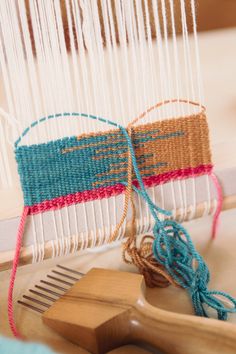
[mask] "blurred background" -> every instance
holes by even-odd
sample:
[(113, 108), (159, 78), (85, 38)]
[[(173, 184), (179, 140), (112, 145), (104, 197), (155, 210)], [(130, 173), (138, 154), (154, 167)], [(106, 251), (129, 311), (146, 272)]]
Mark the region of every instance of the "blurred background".
[[(215, 30), (213, 29), (232, 27), (236, 26), (236, 0), (195, 0), (196, 6), (197, 21), (197, 25), (198, 31)], [(181, 33), (181, 9), (180, 0), (174, 0), (175, 16), (176, 28), (178, 33)], [(191, 4), (191, 0), (185, 0), (187, 19), (188, 29), (190, 33), (192, 30)], [(170, 10), (168, 6), (169, 1), (165, 1), (166, 6), (167, 10), (167, 17), (170, 17)], [(167, 22), (169, 29), (169, 33), (171, 33), (171, 18)], [(159, 10), (161, 14), (161, 0), (159, 0)], [(153, 0), (149, 0), (150, 2)]]
[[(220, 28), (224, 28), (236, 26), (236, 0), (195, 0), (197, 20), (197, 30), (200, 31), (212, 30)], [(164, 5), (167, 19), (167, 29), (170, 35), (172, 34), (172, 24), (170, 6), (170, 1), (168, 0), (163, 1), (159, 0), (155, 0), (159, 2), (158, 3), (160, 26), (162, 34), (164, 33), (163, 18), (163, 7)], [(182, 34), (181, 15), (181, 0), (174, 0), (174, 12), (175, 30), (177, 34)], [(70, 50), (68, 22), (65, 0), (61, 0), (60, 3), (62, 13), (62, 17), (67, 50)], [(191, 0), (184, 0), (184, 4), (186, 11), (188, 31), (191, 34), (193, 27), (191, 11)], [(156, 31), (154, 23), (153, 5), (153, 0), (147, 0), (149, 11), (149, 19), (151, 26), (151, 34), (154, 39), (156, 36)], [(30, 0), (25, 0), (26, 4), (28, 22), (32, 43), (34, 53), (35, 51), (33, 33), (30, 12)], [(97, 0), (99, 11), (99, 15), (104, 46), (107, 43), (104, 35), (104, 25), (103, 20), (101, 0)], [(119, 36), (117, 30), (117, 23), (115, 5), (115, 0), (111, 0), (111, 4), (115, 26), (117, 41), (119, 41)], [(144, 0), (142, 0), (143, 14), (145, 14), (144, 8), (145, 9)], [(144, 23), (146, 20), (145, 15), (144, 16)], [(76, 35), (74, 40), (76, 41)], [(75, 46), (77, 47), (76, 42)]]
[(202, 31), (205, 30), (210, 30), (219, 28), (223, 28), (236, 26), (236, 0), (197, 0), (197, 14), (198, 30)]

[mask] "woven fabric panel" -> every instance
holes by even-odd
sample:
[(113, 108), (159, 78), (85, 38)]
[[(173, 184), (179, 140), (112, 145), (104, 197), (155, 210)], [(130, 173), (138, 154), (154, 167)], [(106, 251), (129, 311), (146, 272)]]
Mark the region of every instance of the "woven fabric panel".
[[(70, 137), (42, 144), (17, 147), (15, 153), (24, 196), (25, 205), (30, 206), (31, 213), (41, 212), (45, 210), (56, 209), (70, 204), (105, 198), (122, 193), (125, 188), (122, 182), (127, 182), (127, 163), (128, 149), (126, 139), (120, 130), (110, 130), (112, 131)], [(132, 127), (132, 139), (139, 168), (144, 182), (147, 187), (164, 183), (172, 179), (183, 178), (209, 173), (212, 167), (207, 123), (205, 115), (201, 114), (155, 122)]]

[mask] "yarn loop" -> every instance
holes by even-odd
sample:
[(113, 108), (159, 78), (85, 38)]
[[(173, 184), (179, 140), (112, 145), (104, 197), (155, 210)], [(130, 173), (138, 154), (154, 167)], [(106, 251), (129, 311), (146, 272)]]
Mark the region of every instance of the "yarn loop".
[[(153, 252), (158, 262), (164, 266), (164, 267), (175, 281), (183, 288), (187, 289), (190, 295), (196, 315), (200, 316), (209, 317), (205, 305), (214, 309), (217, 313), (218, 319), (223, 320), (227, 320), (227, 314), (230, 313), (236, 312), (236, 300), (227, 294), (219, 291), (210, 291), (207, 289), (210, 279), (210, 273), (208, 268), (201, 255), (197, 252), (187, 231), (187, 230), (173, 220), (165, 220), (165, 221), (155, 225), (154, 230), (155, 238), (153, 244)], [(223, 303), (214, 296), (220, 295), (228, 300), (232, 303), (233, 307), (229, 308), (225, 307)]]

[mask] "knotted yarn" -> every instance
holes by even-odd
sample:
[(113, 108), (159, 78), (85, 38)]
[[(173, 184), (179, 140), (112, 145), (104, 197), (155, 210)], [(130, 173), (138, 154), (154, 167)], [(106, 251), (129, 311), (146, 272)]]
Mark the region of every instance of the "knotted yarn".
[[(208, 268), (201, 255), (197, 252), (187, 231), (184, 227), (173, 220), (166, 220), (162, 221), (158, 220), (155, 224), (153, 231), (154, 235), (153, 249), (153, 253), (158, 262), (164, 266), (164, 267), (171, 276), (180, 286), (188, 291), (192, 301), (194, 309), (196, 315), (200, 316), (209, 317), (204, 304), (216, 310), (218, 319), (223, 320), (227, 320), (227, 314), (236, 312), (236, 300), (226, 293), (218, 291), (209, 291), (208, 286), (210, 279), (210, 273)], [(217, 295), (223, 297), (231, 302), (232, 308), (225, 307), (223, 303), (217, 299)]]
[[(185, 228), (174, 220), (166, 219), (162, 221), (158, 216), (158, 213), (167, 216), (171, 216), (171, 212), (165, 210), (160, 208), (153, 203), (148, 194), (143, 183), (142, 178), (137, 163), (134, 150), (131, 139), (125, 128), (120, 128), (125, 136), (127, 140), (128, 145), (132, 162), (132, 166), (139, 185), (139, 189), (133, 185), (132, 187), (135, 192), (142, 196), (148, 205), (150, 211), (155, 221), (153, 232), (154, 236), (152, 250), (157, 264), (162, 265), (167, 273), (172, 279), (172, 284), (175, 283), (188, 291), (190, 295), (195, 313), (199, 316), (209, 317), (208, 313), (204, 306), (205, 305), (212, 308), (217, 312), (217, 316), (219, 320), (227, 320), (228, 314), (236, 312), (236, 300), (225, 292), (217, 291), (209, 291), (208, 286), (210, 279), (210, 273), (208, 268), (202, 257), (197, 251), (192, 241), (190, 236)], [(224, 298), (232, 304), (231, 308), (224, 306), (223, 302), (217, 298), (219, 296)], [(127, 241), (124, 248), (127, 249)]]

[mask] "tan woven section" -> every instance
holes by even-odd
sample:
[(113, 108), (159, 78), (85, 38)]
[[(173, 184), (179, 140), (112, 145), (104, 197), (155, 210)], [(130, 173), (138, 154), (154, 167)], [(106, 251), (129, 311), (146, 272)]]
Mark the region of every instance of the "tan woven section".
[[(203, 112), (195, 115), (153, 122), (132, 127), (132, 140), (134, 144), (136, 157), (142, 177), (158, 175), (181, 170), (202, 166), (211, 165), (211, 154), (209, 142), (209, 133), (207, 121), (205, 113)], [(94, 157), (95, 160), (102, 160), (111, 157), (110, 153), (114, 152), (119, 146), (119, 143), (125, 143), (126, 141), (120, 130), (110, 130), (110, 131), (88, 134), (84, 134), (78, 137), (78, 140), (86, 137), (107, 135), (107, 142), (111, 143), (110, 147), (106, 149), (106, 157), (101, 154), (102, 150), (99, 145), (104, 143), (97, 143), (99, 155)], [(109, 172), (104, 173), (96, 176), (112, 175), (127, 171), (127, 165), (118, 162), (111, 164)], [(80, 147), (69, 148), (67, 152), (73, 151), (73, 149), (82, 149), (87, 146), (84, 145)], [(119, 154), (119, 157), (124, 157), (128, 159), (127, 151)], [(110, 179), (108, 181), (120, 181), (119, 177)], [(99, 186), (101, 182), (94, 182), (94, 186)]]
[[(200, 165), (207, 165), (211, 164), (211, 154), (209, 140), (209, 133), (207, 121), (205, 114), (202, 114), (179, 118), (175, 119), (171, 119), (139, 126), (134, 128), (134, 135), (138, 132), (146, 132), (154, 129), (158, 129), (160, 135), (164, 135), (171, 134), (177, 131), (179, 132), (183, 132), (183, 136), (178, 136), (167, 139), (158, 139), (154, 141), (148, 141), (140, 147), (136, 149), (136, 154), (137, 156), (148, 153), (152, 153), (153, 157), (145, 160), (146, 165), (152, 164), (163, 161), (169, 162), (167, 166), (158, 167), (158, 173), (163, 173), (175, 170), (183, 169), (191, 167), (196, 167)], [(153, 170), (154, 174), (157, 171)]]

